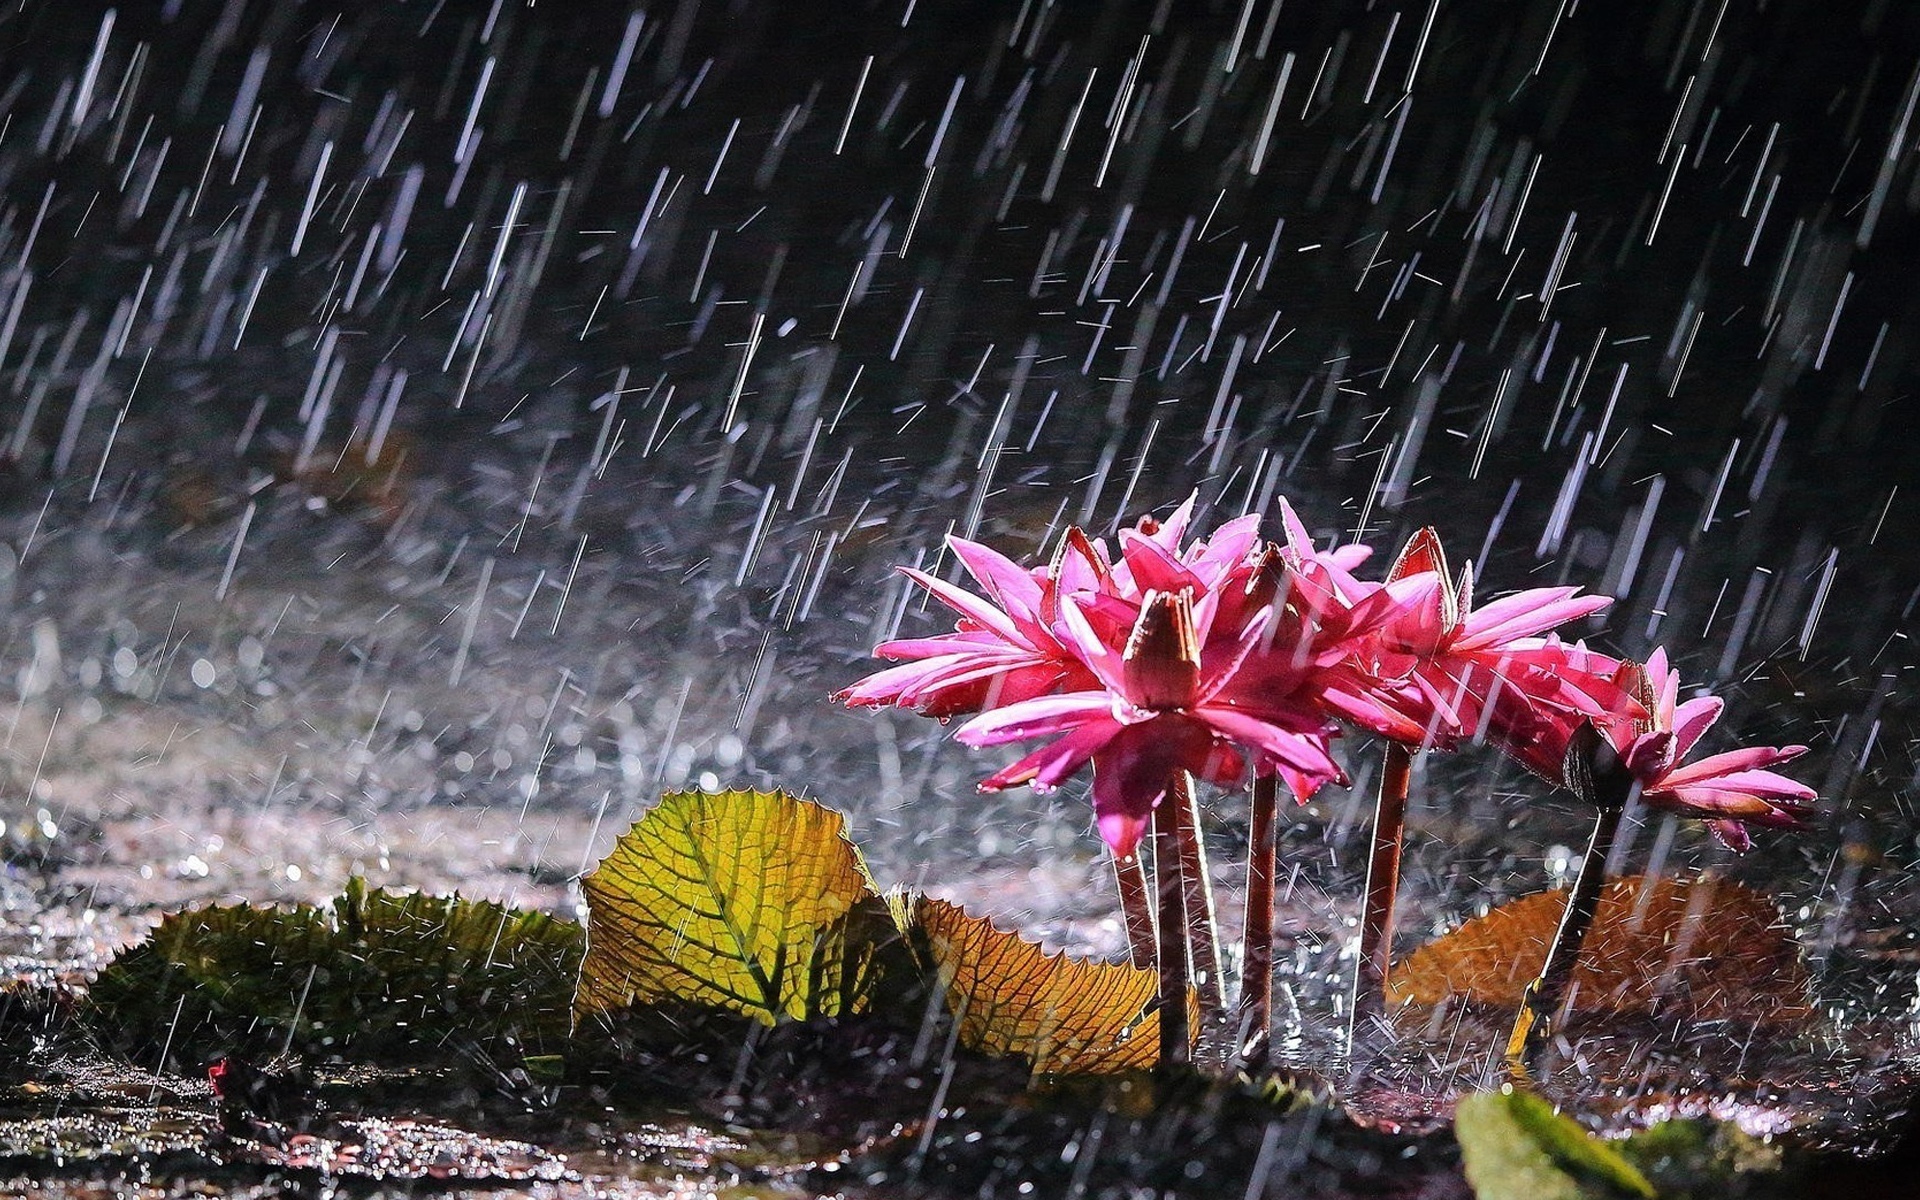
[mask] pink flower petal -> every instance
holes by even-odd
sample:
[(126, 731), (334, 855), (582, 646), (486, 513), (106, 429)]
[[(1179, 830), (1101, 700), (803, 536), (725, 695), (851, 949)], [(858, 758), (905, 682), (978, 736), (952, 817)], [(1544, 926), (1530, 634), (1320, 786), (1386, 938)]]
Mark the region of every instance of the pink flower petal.
[(1098, 593), (1084, 593), (1066, 597), (1088, 620), (1101, 643), (1117, 654), (1123, 649), (1126, 636), (1137, 619), (1140, 608), (1140, 598), (1124, 599), (1118, 596)]
[(1724, 702), (1716, 697), (1707, 696), (1690, 700), (1671, 710), (1671, 723), (1675, 737), (1675, 758), (1682, 758), (1686, 756), (1705, 731), (1715, 723), (1724, 709)]
[(1093, 788), (1096, 817), (1103, 838), (1122, 857), (1132, 852), (1154, 807), (1161, 802), (1176, 771), (1203, 767), (1209, 746), (1204, 731), (1180, 717), (1165, 717), (1130, 727), (1111, 740), (1094, 758)]
[(1072, 594), (1098, 591), (1109, 574), (1110, 564), (1104, 544), (1086, 539), (1076, 528), (1070, 530), (1055, 561), (1054, 587), (1061, 593)]
[[(1806, 751), (1804, 746), (1750, 747), (1719, 753), (1677, 767), (1668, 773), (1661, 782), (1665, 784), (1682, 784), (1714, 778), (1729, 778), (1793, 760)], [(1804, 790), (1809, 800), (1815, 795), (1811, 789), (1793, 782), (1793, 788)]]
[[(1198, 491), (1192, 493), (1163, 521), (1158, 521), (1151, 536), (1163, 550), (1175, 551), (1185, 535), (1197, 503)], [(1151, 518), (1146, 518), (1140, 523), (1145, 526)]]
[(897, 703), (902, 695), (909, 694), (923, 685), (925, 680), (966, 661), (966, 656), (951, 655), (916, 661), (878, 671), (833, 694), (833, 700), (855, 706), (874, 707)]
[(1518, 638), (1535, 636), (1608, 607), (1613, 601), (1607, 596), (1576, 596), (1577, 588), (1557, 587), (1524, 591), (1502, 597), (1468, 614), (1454, 648), (1460, 651), (1482, 650), (1499, 646)]
[[(1448, 619), (1448, 586), (1443, 578), (1430, 570), (1402, 575), (1368, 597), (1354, 609), (1355, 626), (1381, 625), (1382, 638), (1389, 645), (1423, 658), (1441, 652), (1452, 632)], [(1383, 614), (1378, 611), (1383, 607), (1392, 610)]]
[(1708, 822), (1709, 827), (1719, 841), (1736, 853), (1744, 853), (1752, 847), (1752, 839), (1745, 826), (1741, 821), (1726, 819), (1716, 819)]
[(1743, 788), (1722, 788), (1703, 783), (1678, 787), (1662, 787), (1649, 789), (1641, 794), (1653, 806), (1690, 812), (1694, 815), (1729, 817), (1761, 823), (1793, 823), (1788, 810), (1805, 808), (1808, 802), (1793, 797), (1766, 797)]
[(1349, 633), (1353, 636), (1364, 636), (1391, 628), (1397, 637), (1403, 629), (1412, 636), (1405, 640), (1414, 649), (1437, 646), (1443, 629), (1443, 581), (1432, 572), (1422, 572), (1373, 589), (1351, 606)]
[(1329, 783), (1346, 783), (1344, 775), (1329, 777), (1319, 773), (1299, 771), (1283, 763), (1262, 764), (1262, 769), (1268, 773), (1276, 775), (1286, 782), (1297, 803), (1303, 805), (1309, 802), (1321, 787)]
[(1644, 667), (1645, 674), (1654, 697), (1654, 720), (1664, 728), (1675, 727), (1674, 713), (1678, 695), (1679, 683), (1678, 673), (1671, 668), (1665, 647), (1657, 647), (1648, 658)]
[(1427, 730), (1425, 722), (1411, 719), (1409, 715), (1370, 696), (1330, 685), (1319, 692), (1320, 701), (1334, 715), (1392, 740), (1412, 745), (1422, 744), (1426, 740)]
[(1282, 524), (1286, 534), (1288, 548), (1296, 561), (1303, 561), (1314, 556), (1315, 552), (1311, 536), (1292, 505), (1285, 497), (1281, 496), (1278, 501), (1281, 512)]
[(1261, 610), (1255, 614), (1225, 655), (1220, 656), (1201, 679), (1198, 690), (1198, 701), (1204, 703), (1213, 699), (1230, 683), (1250, 656), (1263, 645), (1265, 630), (1271, 616), (1270, 610)]
[(981, 791), (997, 791), (1008, 787), (1031, 783), (1039, 791), (1051, 790), (1080, 769), (1124, 727), (1115, 722), (1094, 720), (1078, 727), (982, 781), (978, 786)]
[(1135, 586), (1142, 591), (1176, 592), (1189, 588), (1199, 591), (1205, 586), (1173, 553), (1159, 544), (1158, 539), (1124, 529), (1119, 535), (1123, 555)]
[(1435, 528), (1428, 526), (1417, 531), (1401, 550), (1390, 566), (1386, 577), (1389, 582), (1425, 572), (1446, 576), (1447, 568), (1444, 548)]
[(1675, 757), (1673, 736), (1670, 731), (1658, 729), (1635, 735), (1630, 727), (1619, 725), (1609, 725), (1602, 730), (1612, 742), (1626, 768), (1637, 778), (1643, 781), (1658, 779), (1670, 770)]
[(1259, 543), (1259, 514), (1247, 514), (1221, 524), (1203, 546), (1197, 546), (1185, 556), (1189, 566), (1210, 587), (1215, 586), (1220, 576), (1245, 560)]
[(1066, 596), (1061, 602), (1061, 623), (1067, 632), (1069, 647), (1078, 652), (1077, 656), (1102, 684), (1116, 695), (1124, 695), (1126, 690), (1122, 657), (1124, 637), (1115, 637), (1111, 645), (1099, 635), (1075, 598)]
[(984, 545), (951, 535), (947, 543), (962, 564), (995, 602), (1017, 621), (1036, 623), (1043, 591), (1030, 572), (998, 552)]
[(990, 630), (1011, 642), (1021, 641), (1021, 635), (1014, 621), (1006, 614), (987, 601), (918, 569), (903, 567), (898, 569), (943, 602), (982, 628)]
[[(903, 702), (911, 703), (920, 698), (918, 693), (939, 689), (959, 688), (977, 684), (988, 685), (993, 681), (1036, 673), (1045, 680), (1056, 681), (1065, 673), (1054, 666), (971, 660), (945, 665), (914, 694), (910, 694)], [(991, 689), (990, 685), (980, 689), (983, 702)], [(983, 707), (999, 707), (1011, 703), (1010, 699)], [(1015, 690), (1031, 690), (1015, 684)]]
[(1112, 848), (1116, 856), (1123, 859), (1133, 854), (1147, 829), (1148, 821), (1146, 817), (1136, 815), (1112, 804), (1106, 805), (1106, 811), (1101, 811), (1101, 806), (1096, 803), (1096, 826), (1103, 841)]
[(1044, 696), (998, 708), (975, 717), (955, 732), (955, 739), (969, 746), (985, 746), (1062, 733), (1093, 720), (1113, 721), (1113, 699), (1106, 691), (1084, 691), (1059, 695)]
[(1372, 557), (1373, 547), (1358, 543), (1351, 543), (1331, 550), (1324, 556), (1329, 563), (1342, 571), (1351, 572), (1357, 569)]
[(1309, 774), (1323, 774), (1330, 778), (1339, 776), (1340, 769), (1330, 756), (1324, 736), (1298, 733), (1221, 706), (1203, 705), (1193, 710), (1192, 718), (1203, 723), (1228, 740), (1257, 750), (1268, 758)]
[(1035, 650), (1019, 643), (1009, 643), (988, 631), (970, 630), (915, 639), (899, 639), (883, 643), (873, 649), (874, 656), (895, 660), (917, 659), (948, 655), (979, 657), (1031, 658), (1035, 656)]
[(1441, 686), (1441, 682), (1451, 682), (1443, 680), (1438, 682), (1425, 673), (1417, 673), (1412, 678), (1411, 682), (1433, 713), (1433, 724), (1442, 729), (1458, 732), (1463, 728), (1462, 718), (1451, 697), (1459, 690)]

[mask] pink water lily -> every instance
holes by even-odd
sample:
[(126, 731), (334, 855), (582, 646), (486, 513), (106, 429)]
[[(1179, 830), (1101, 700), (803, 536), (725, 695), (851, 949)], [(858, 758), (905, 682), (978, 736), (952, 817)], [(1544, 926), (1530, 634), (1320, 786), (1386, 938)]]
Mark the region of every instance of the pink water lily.
[(1641, 799), (1650, 806), (1705, 820), (1721, 842), (1740, 852), (1752, 845), (1746, 825), (1789, 828), (1801, 825), (1816, 792), (1770, 769), (1804, 755), (1807, 746), (1749, 747), (1714, 754), (1690, 763), (1684, 760), (1724, 711), (1724, 701), (1710, 695), (1679, 701), (1680, 681), (1663, 648), (1654, 650), (1644, 665), (1548, 639), (1527, 639), (1512, 654), (1522, 673), (1521, 691), (1576, 688), (1607, 710), (1597, 715), (1543, 705), (1504, 707), (1496, 741), (1512, 758), (1550, 780), (1560, 783), (1566, 750), (1579, 724), (1590, 721), (1603, 735), (1637, 785)]
[(979, 712), (1060, 691), (1086, 690), (1099, 685), (1060, 627), (1060, 598), (1078, 597), (1090, 621), (1110, 629), (1131, 627), (1145, 591), (1190, 588), (1205, 598), (1227, 573), (1244, 562), (1258, 539), (1258, 517), (1252, 514), (1224, 523), (1211, 538), (1184, 548), (1178, 543), (1190, 522), (1196, 499), (1191, 497), (1163, 522), (1147, 518), (1120, 536), (1121, 556), (1115, 561), (1104, 545), (1075, 528), (1068, 531), (1053, 562), (1045, 568), (1027, 570), (988, 546), (951, 536), (947, 545), (984, 593), (982, 597), (916, 568), (901, 568), (902, 573), (960, 616), (954, 633), (884, 642), (874, 654), (903, 664), (877, 672), (836, 693), (834, 698), (857, 707), (903, 706), (940, 719)]
[(1041, 790), (1053, 788), (1091, 761), (1094, 767), (1094, 807), (1101, 836), (1120, 856), (1131, 854), (1155, 806), (1161, 803), (1176, 773), (1183, 770), (1218, 784), (1240, 780), (1250, 759), (1260, 768), (1324, 782), (1345, 777), (1327, 749), (1334, 726), (1309, 706), (1287, 704), (1251, 705), (1224, 699), (1221, 694), (1237, 669), (1259, 645), (1266, 620), (1264, 610), (1238, 630), (1224, 633), (1232, 648), (1209, 668), (1203, 648), (1212, 630), (1204, 612), (1198, 616), (1191, 588), (1173, 592), (1148, 591), (1124, 642), (1101, 636), (1072, 597), (1062, 599), (1063, 619), (1101, 688), (1039, 698), (998, 708), (969, 721), (955, 736), (969, 745), (984, 746), (1047, 737), (1056, 739), (982, 782), (985, 791), (1028, 783)]
[(1529, 729), (1539, 722), (1570, 723), (1623, 710), (1631, 703), (1612, 683), (1611, 659), (1604, 673), (1581, 672), (1541, 634), (1608, 607), (1608, 596), (1580, 596), (1573, 587), (1531, 589), (1503, 596), (1477, 609), (1472, 604), (1473, 574), (1470, 563), (1454, 583), (1437, 534), (1426, 528), (1412, 538), (1388, 574), (1389, 581), (1430, 576), (1435, 582), (1424, 603), (1407, 605), (1368, 647), (1373, 656), (1367, 667), (1383, 703), (1405, 721), (1400, 727), (1379, 732), (1420, 745), (1452, 746), (1465, 737), (1488, 737), (1500, 746), (1509, 731)]
[(1769, 769), (1804, 755), (1807, 746), (1749, 747), (1718, 753), (1687, 764), (1684, 759), (1723, 712), (1724, 701), (1707, 695), (1679, 703), (1680, 677), (1669, 665), (1664, 649), (1656, 649), (1645, 665), (1625, 664), (1621, 679), (1623, 685), (1640, 691), (1648, 717), (1643, 721), (1614, 723), (1603, 729), (1625, 766), (1640, 783), (1640, 797), (1649, 805), (1705, 819), (1720, 841), (1739, 852), (1751, 847), (1747, 825), (1792, 828), (1802, 824), (1816, 793), (1808, 787)]
[[(959, 732), (968, 744), (989, 745), (1046, 737), (1058, 739), (982, 781), (983, 791), (1025, 784), (1048, 790), (1091, 762), (1095, 770), (1095, 809), (1102, 835), (1119, 853), (1128, 854), (1177, 769), (1223, 785), (1240, 779), (1247, 769), (1283, 776), (1302, 800), (1328, 781), (1345, 778), (1326, 747), (1336, 729), (1308, 682), (1314, 668), (1344, 656), (1336, 640), (1388, 619), (1388, 597), (1367, 595), (1350, 611), (1325, 583), (1325, 612), (1301, 621), (1316, 584), (1289, 582), (1289, 574), (1337, 572), (1346, 590), (1364, 592), (1344, 571), (1365, 557), (1364, 548), (1320, 554), (1290, 513), (1290, 557), (1260, 542), (1257, 514), (1226, 521), (1209, 538), (1182, 545), (1195, 502), (1191, 497), (1162, 522), (1147, 518), (1118, 536), (1118, 551), (1071, 528), (1049, 566), (1031, 571), (978, 543), (955, 538), (948, 543), (985, 595), (977, 595), (924, 572), (906, 569), (909, 578), (960, 616), (954, 633), (883, 643), (875, 653), (902, 661), (836, 694), (856, 706), (902, 705), (939, 718), (982, 713)], [(1334, 628), (1319, 654), (1273, 651), (1274, 601), (1290, 590), (1294, 627)], [(1262, 658), (1258, 687), (1226, 690), (1256, 654)]]
[[(1232, 698), (1242, 703), (1259, 703), (1264, 698), (1289, 695), (1297, 703), (1387, 735), (1407, 732), (1409, 726), (1382, 698), (1362, 648), (1389, 626), (1406, 618), (1407, 610), (1425, 603), (1434, 585), (1430, 578), (1412, 578), (1384, 584), (1359, 581), (1350, 572), (1370, 556), (1370, 548), (1358, 545), (1319, 550), (1292, 507), (1282, 497), (1280, 507), (1288, 542), (1264, 549), (1258, 577), (1248, 583), (1249, 602), (1274, 608), (1258, 653), (1249, 657), (1229, 687)], [(1304, 802), (1324, 780), (1293, 775), (1280, 768), (1297, 799)]]
[(1601, 728), (1647, 718), (1643, 705), (1617, 681), (1624, 660), (1549, 635), (1513, 639), (1502, 646), (1498, 654), (1479, 662), (1465, 662), (1451, 679), (1458, 685), (1449, 698), (1460, 717), (1460, 737), (1492, 746), (1523, 767), (1552, 783), (1561, 783), (1568, 740), (1583, 721)]

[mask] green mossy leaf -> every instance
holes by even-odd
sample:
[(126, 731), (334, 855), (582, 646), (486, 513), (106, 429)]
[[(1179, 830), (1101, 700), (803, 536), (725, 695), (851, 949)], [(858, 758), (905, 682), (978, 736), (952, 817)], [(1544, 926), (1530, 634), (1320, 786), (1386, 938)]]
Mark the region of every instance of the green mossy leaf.
[(510, 1038), (530, 1050), (564, 1039), (571, 1025), (570, 1002), (584, 948), (584, 932), (579, 925), (541, 913), (513, 910), (492, 902), (368, 890), (356, 879), (334, 906), (339, 948), (352, 957), (351, 973), (363, 986), (356, 1008), (416, 1013), (411, 1022), (419, 1039), (466, 1036), (485, 1043)]
[(147, 941), (120, 954), (93, 983), (89, 1006), (98, 1023), (121, 1048), (143, 1054), (159, 1047), (182, 1063), (231, 1049), (445, 1059), (450, 1048), (476, 1047), (492, 1057), (509, 1059), (557, 1042), (568, 1034), (572, 990), (582, 951), (582, 930), (569, 922), (488, 902), (369, 890), (356, 879), (331, 908), (216, 906), (168, 916)]

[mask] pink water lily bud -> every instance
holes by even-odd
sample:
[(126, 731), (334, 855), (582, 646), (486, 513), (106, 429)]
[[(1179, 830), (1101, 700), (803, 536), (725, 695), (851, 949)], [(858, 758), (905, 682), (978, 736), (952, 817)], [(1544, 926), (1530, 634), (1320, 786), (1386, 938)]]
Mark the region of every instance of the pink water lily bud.
[(1145, 709), (1170, 709), (1187, 707), (1194, 702), (1200, 681), (1201, 652), (1194, 625), (1192, 590), (1187, 587), (1176, 593), (1148, 592), (1122, 654), (1123, 683), (1128, 700)]

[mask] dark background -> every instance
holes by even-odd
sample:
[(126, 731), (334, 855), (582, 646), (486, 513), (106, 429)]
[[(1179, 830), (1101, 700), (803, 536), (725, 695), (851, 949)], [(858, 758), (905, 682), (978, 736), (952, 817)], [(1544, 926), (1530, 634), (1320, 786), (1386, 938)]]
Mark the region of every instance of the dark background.
[[(1424, 2), (653, 4), (179, 2), (153, 5), (17, 4), (0, 15), (0, 437), (5, 437), (7, 651), (25, 710), (79, 714), (8, 742), (22, 794), (169, 823), (176, 788), (223, 808), (406, 829), (447, 805), (592, 818), (509, 854), (534, 887), (556, 886), (662, 785), (783, 783), (844, 805), (890, 878), (950, 880), (964, 863), (1025, 869), (993, 901), (1025, 921), (1104, 913), (1105, 898), (1042, 896), (1046, 863), (1092, 855), (1081, 796), (976, 798), (970, 782), (995, 766), (916, 718), (843, 713), (825, 700), (894, 628), (938, 628), (888, 568), (933, 558), (950, 530), (1036, 557), (1069, 520), (1104, 531), (1198, 491), (1209, 520), (1288, 494), (1319, 533), (1392, 545), (1427, 522), (1480, 567), (1483, 593), (1566, 580), (1620, 597), (1584, 634), (1620, 654), (1667, 644), (1688, 678), (1728, 696), (1734, 734), (1815, 747), (1798, 772), (1823, 792), (1820, 827), (1733, 862), (1688, 826), (1651, 821), (1622, 859), (1681, 852), (1774, 889), (1819, 951), (1902, 937), (1913, 854), (1914, 388), (1918, 9), (1899, 3)], [(1409, 875), (1441, 921), (1563, 871), (1580, 816), (1477, 758), (1434, 764)], [(233, 740), (185, 782), (159, 780), (97, 731), (145, 705)], [(1332, 897), (1346, 896), (1371, 756), (1357, 750), (1358, 787), (1305, 811), (1287, 836)], [(282, 875), (219, 871), (209, 890), (286, 890)]]

